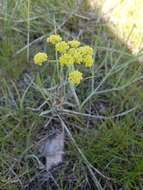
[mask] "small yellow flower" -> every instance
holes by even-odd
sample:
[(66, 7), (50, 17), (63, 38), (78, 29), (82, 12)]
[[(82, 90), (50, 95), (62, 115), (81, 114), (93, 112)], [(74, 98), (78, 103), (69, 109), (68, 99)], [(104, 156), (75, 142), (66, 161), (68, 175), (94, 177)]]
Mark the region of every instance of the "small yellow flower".
[(73, 56), (76, 52), (77, 50), (77, 48), (70, 48), (68, 51), (69, 54)]
[(81, 63), (83, 60), (82, 55), (78, 50), (78, 48), (70, 48), (68, 51), (69, 54), (73, 57), (75, 65), (76, 64), (81, 64)]
[(89, 46), (82, 46), (84, 47), (79, 47), (79, 50), (83, 56), (88, 55), (93, 55), (93, 48), (92, 48)]
[(83, 58), (81, 54), (77, 51), (74, 55), (73, 57), (74, 59), (74, 63), (77, 64), (81, 64), (83, 60)]
[(73, 72), (69, 73), (68, 81), (69, 80), (71, 84), (76, 85), (80, 84), (80, 83), (83, 78), (83, 74), (77, 70), (74, 70), (76, 71), (71, 71)]
[(66, 66), (74, 64), (74, 60), (72, 56), (70, 54), (66, 53), (62, 55), (59, 59), (61, 66)]
[(80, 43), (78, 40), (72, 40), (67, 43), (72, 47), (75, 48), (79, 47)]
[(88, 68), (92, 67), (94, 61), (92, 56), (91, 55), (87, 55), (83, 60), (84, 64), (85, 62), (85, 67), (89, 67)]
[(60, 35), (54, 34), (56, 35), (51, 35), (48, 39), (47, 37), (47, 42), (53, 44), (54, 45), (60, 42), (61, 40), (62, 42), (62, 37), (61, 39)]
[(56, 44), (56, 50), (61, 53), (63, 53), (70, 48), (69, 47), (69, 46), (67, 42), (63, 41), (62, 41)]
[(49, 56), (45, 53), (40, 52), (38, 53), (34, 56), (34, 63), (41, 66), (43, 63), (43, 62), (47, 61), (48, 57)]

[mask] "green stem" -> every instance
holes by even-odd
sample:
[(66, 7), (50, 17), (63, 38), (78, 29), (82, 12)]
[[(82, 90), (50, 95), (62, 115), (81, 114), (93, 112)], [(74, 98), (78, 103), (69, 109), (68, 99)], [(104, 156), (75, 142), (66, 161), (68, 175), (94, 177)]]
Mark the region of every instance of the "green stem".
[[(79, 99), (75, 90), (75, 85), (74, 87), (71, 83), (70, 86), (70, 88), (74, 97), (76, 103), (78, 107), (78, 110), (80, 110), (80, 103)], [(68, 68), (68, 73), (74, 70), (74, 66), (72, 65), (71, 64)]]
[(75, 87), (71, 84), (70, 83), (70, 87), (75, 100), (78, 107), (78, 110), (80, 110), (80, 103), (79, 99), (75, 90)]

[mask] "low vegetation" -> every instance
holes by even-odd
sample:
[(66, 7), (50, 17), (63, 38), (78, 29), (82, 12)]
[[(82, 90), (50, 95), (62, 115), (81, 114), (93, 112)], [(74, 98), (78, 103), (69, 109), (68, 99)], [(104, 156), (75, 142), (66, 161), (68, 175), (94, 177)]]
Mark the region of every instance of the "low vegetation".
[[(24, 1), (20, 0), (6, 1), (0, 4), (1, 9), (0, 18), (0, 23), (3, 27), (0, 28), (0, 138), (0, 188), (3, 190), (19, 190), (74, 189), (90, 189), (110, 189), (139, 190), (143, 188), (143, 163), (142, 159), (143, 153), (143, 141), (142, 102), (143, 98), (142, 91), (142, 66), (138, 61), (138, 56), (133, 55), (124, 44), (115, 38), (98, 13), (91, 9), (87, 1), (64, 0), (58, 1), (48, 0), (28, 0)], [(66, 41), (79, 40), (82, 46), (88, 45), (93, 48), (93, 55), (94, 63), (91, 68), (81, 68), (84, 75), (80, 80), (73, 80), (73, 76), (69, 77), (69, 81), (76, 82), (74, 88), (66, 88), (67, 81), (60, 80), (60, 86), (56, 83), (59, 79), (54, 71), (57, 66), (57, 60), (53, 46), (47, 43), (47, 39), (56, 32)], [(40, 168), (41, 163), (45, 164), (45, 159), (41, 157), (38, 145), (40, 141), (56, 130), (65, 131), (65, 138), (64, 157), (62, 163), (54, 167), (48, 172)], [(47, 62), (41, 66), (34, 64), (34, 55), (39, 52), (43, 52), (47, 53), (52, 65), (50, 68)], [(64, 87), (64, 99), (61, 95), (61, 87)], [(44, 56), (44, 62), (48, 57)], [(37, 64), (42, 64), (38, 60)]]

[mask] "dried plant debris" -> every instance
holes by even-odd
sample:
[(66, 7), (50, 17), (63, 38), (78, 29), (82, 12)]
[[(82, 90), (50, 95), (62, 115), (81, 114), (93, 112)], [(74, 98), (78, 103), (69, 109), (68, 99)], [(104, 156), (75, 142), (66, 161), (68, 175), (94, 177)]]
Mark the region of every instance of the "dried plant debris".
[(49, 171), (52, 167), (57, 165), (63, 161), (64, 145), (64, 133), (62, 132), (55, 132), (55, 133), (46, 138), (47, 139), (42, 140), (39, 151), (40, 151), (41, 156), (45, 157), (46, 161), (45, 166), (47, 171)]

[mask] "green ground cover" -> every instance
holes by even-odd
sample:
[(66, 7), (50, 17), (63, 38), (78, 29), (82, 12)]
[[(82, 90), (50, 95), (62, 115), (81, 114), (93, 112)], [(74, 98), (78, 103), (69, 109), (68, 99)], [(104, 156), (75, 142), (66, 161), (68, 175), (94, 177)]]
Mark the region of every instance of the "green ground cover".
[[(61, 189), (65, 190), (70, 189), (74, 190), (79, 189), (110, 189), (139, 190), (143, 188), (143, 163), (142, 159), (143, 153), (143, 141), (142, 102), (143, 98), (142, 87), (142, 65), (138, 63), (138, 57), (131, 54), (127, 49), (126, 45), (117, 40), (101, 18), (98, 11), (93, 11), (86, 1), (64, 0), (30, 0), (7, 0), (0, 3), (1, 10), (0, 17), (0, 60), (0, 188), (3, 190), (30, 190)], [(59, 118), (53, 111), (55, 107), (54, 100), (58, 98), (57, 89), (55, 85), (56, 78), (51, 78), (52, 66), (50, 70), (47, 64), (40, 68), (33, 63), (33, 57), (38, 51), (43, 50), (49, 52), (50, 58), (53, 59), (54, 55), (53, 49), (47, 45), (46, 38), (56, 30), (62, 37), (67, 40), (78, 38), (83, 44), (87, 44), (93, 47), (95, 56), (94, 66), (91, 72), (86, 70), (88, 77), (76, 88), (76, 92), (80, 101), (81, 109), (79, 110), (73, 97), (70, 91), (66, 91), (66, 97), (65, 108), (58, 112)], [(65, 150), (63, 163), (56, 167), (51, 172), (50, 177), (46, 181), (46, 174), (38, 168), (37, 159), (40, 159), (37, 142), (54, 129), (60, 129), (65, 127)], [(46, 115), (45, 112), (50, 111)]]

